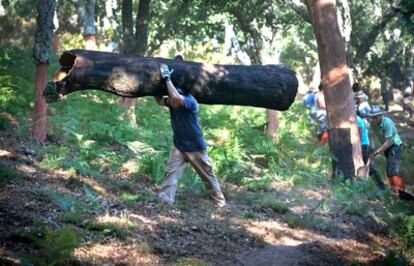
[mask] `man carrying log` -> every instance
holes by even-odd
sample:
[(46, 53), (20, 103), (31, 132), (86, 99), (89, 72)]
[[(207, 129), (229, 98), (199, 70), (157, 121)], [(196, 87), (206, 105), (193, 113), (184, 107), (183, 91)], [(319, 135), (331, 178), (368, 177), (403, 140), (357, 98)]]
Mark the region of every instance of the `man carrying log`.
[(181, 176), (185, 168), (186, 163), (190, 163), (201, 178), (213, 202), (220, 207), (224, 207), (226, 202), (218, 181), (212, 170), (212, 164), (206, 152), (206, 146), (198, 120), (198, 101), (187, 91), (175, 87), (170, 78), (173, 71), (165, 64), (161, 64), (161, 73), (166, 85), (169, 97), (165, 98), (161, 96), (155, 96), (155, 100), (159, 105), (168, 107), (170, 112), (171, 122), (174, 135), (173, 138), (174, 144), (170, 152), (165, 173), (165, 177), (158, 195), (160, 199), (170, 205), (173, 205), (177, 187), (178, 180)]

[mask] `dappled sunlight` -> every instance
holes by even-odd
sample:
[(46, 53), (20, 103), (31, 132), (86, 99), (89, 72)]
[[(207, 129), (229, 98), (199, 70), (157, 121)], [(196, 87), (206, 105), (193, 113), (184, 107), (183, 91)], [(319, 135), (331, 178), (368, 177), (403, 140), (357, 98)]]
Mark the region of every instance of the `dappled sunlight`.
[(97, 216), (95, 219), (97, 224), (110, 224), (118, 227), (124, 229), (132, 229), (134, 228), (138, 225), (129, 219), (129, 215), (121, 213), (119, 216), (114, 216), (107, 213), (103, 214), (105, 215)]
[(14, 155), (13, 153), (7, 150), (0, 149), (0, 157), (4, 157), (9, 158), (13, 157)]
[(154, 254), (152, 247), (143, 240), (136, 239), (131, 242), (127, 243), (113, 239), (105, 242), (106, 243), (87, 244), (80, 247), (75, 250), (74, 255), (76, 257), (81, 261), (86, 263), (91, 261), (95, 264), (103, 264), (108, 265), (108, 263), (118, 265), (122, 263), (126, 265), (151, 265), (160, 263), (162, 261), (160, 257)]
[(219, 81), (225, 78), (228, 73), (229, 72), (222, 67), (218, 67), (218, 66), (206, 63), (201, 63), (201, 70), (199, 74), (200, 75), (198, 79), (197, 78), (197, 82), (194, 86), (193, 90), (196, 92), (202, 92), (202, 88), (206, 86), (209, 81), (210, 83), (210, 76), (215, 76), (216, 81)]
[(146, 152), (151, 153), (155, 153), (156, 151), (153, 147), (148, 144), (138, 140), (133, 140), (135, 141), (129, 141), (126, 143), (128, 148), (132, 151), (137, 154), (140, 153), (144, 153)]
[(38, 170), (34, 167), (29, 165), (23, 164), (19, 164), (17, 167), (18, 170), (23, 172), (27, 174), (32, 174), (37, 172)]
[(143, 80), (139, 80), (137, 79), (138, 75), (134, 75), (130, 74), (126, 67), (113, 67), (112, 70), (111, 74), (105, 81), (106, 85), (111, 88), (114, 88), (118, 86), (116, 85), (122, 83), (124, 87), (124, 91), (128, 93), (134, 91), (134, 89), (143, 85)]

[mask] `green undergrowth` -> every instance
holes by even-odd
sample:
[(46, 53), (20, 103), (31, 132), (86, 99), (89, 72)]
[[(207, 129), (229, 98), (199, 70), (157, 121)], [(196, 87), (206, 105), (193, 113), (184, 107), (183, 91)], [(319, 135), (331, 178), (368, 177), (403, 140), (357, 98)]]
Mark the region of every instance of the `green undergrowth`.
[(17, 182), (21, 179), (21, 175), (16, 171), (15, 170), (4, 165), (0, 164), (0, 188), (4, 187), (8, 182), (13, 182), (11, 181)]
[[(328, 147), (316, 145), (315, 126), (309, 122), (307, 109), (299, 102), (295, 102), (288, 111), (279, 112), (279, 127), (277, 144), (273, 142), (264, 135), (265, 109), (249, 107), (212, 105), (200, 105), (200, 121), (208, 146), (208, 153), (212, 160), (214, 171), (221, 182), (225, 181), (241, 187), (244, 192), (225, 191), (226, 196), (237, 203), (255, 207), (240, 214), (247, 219), (254, 219), (261, 216), (255, 211), (273, 212), (293, 228), (305, 228), (320, 222), (314, 210), (296, 214), (284, 198), (278, 196), (274, 183), (283, 183), (287, 193), (297, 187), (317, 191), (321, 189), (329, 192), (333, 200), (344, 213), (371, 219), (401, 240), (401, 245), (396, 248), (407, 256), (411, 256), (413, 233), (412, 208), (391, 195), (389, 191), (379, 192), (371, 180), (364, 180), (352, 183), (336, 181), (332, 182), (330, 178), (330, 157)], [(58, 206), (60, 222), (69, 228), (81, 227), (101, 235), (112, 235), (124, 239), (134, 225), (125, 216), (119, 220), (96, 221), (90, 218), (100, 211), (103, 196), (93, 190), (82, 181), (90, 179), (114, 194), (114, 199), (129, 207), (139, 203), (151, 203), (157, 201), (153, 194), (136, 190), (136, 184), (152, 187), (161, 185), (170, 148), (173, 142), (168, 110), (157, 105), (151, 96), (139, 99), (136, 108), (137, 127), (132, 127), (123, 116), (125, 109), (118, 104), (118, 97), (111, 94), (88, 90), (69, 94), (64, 100), (48, 105), (48, 142), (38, 147), (35, 165), (48, 170), (63, 169), (72, 174), (65, 185), (68, 189), (79, 192), (82, 196), (76, 197), (71, 194), (48, 189), (34, 189), (31, 196), (40, 201), (51, 202)], [(5, 112), (17, 117), (23, 131), (28, 128), (33, 106), (35, 65), (27, 61), (32, 51), (13, 47), (0, 47), (0, 113)], [(179, 189), (199, 195), (205, 195), (206, 191), (200, 178), (188, 167), (179, 182)], [(1, 187), (11, 180), (19, 179), (19, 175), (13, 170), (0, 165)], [(54, 228), (48, 239), (59, 239), (60, 235), (69, 239), (73, 231)], [(188, 211), (194, 208), (192, 204), (178, 197), (175, 205), (182, 211)], [(329, 213), (329, 205), (324, 201), (314, 207)], [(414, 165), (410, 156), (405, 153), (403, 165)], [(57, 69), (56, 58), (51, 57), (50, 73)], [(195, 262), (190, 259), (176, 262), (183, 265)], [(383, 171), (383, 159), (379, 158), (378, 168)], [(0, 128), (8, 128), (4, 118), (0, 123)], [(70, 246), (62, 249), (72, 250)], [(42, 249), (48, 249), (46, 243)]]

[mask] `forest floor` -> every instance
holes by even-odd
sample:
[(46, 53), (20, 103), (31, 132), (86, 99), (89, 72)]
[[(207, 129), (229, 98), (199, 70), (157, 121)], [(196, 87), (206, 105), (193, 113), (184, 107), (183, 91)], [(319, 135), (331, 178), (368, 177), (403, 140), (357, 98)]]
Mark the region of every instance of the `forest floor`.
[[(41, 263), (50, 263), (68, 255), (58, 250), (70, 237), (55, 238), (40, 228), (45, 224), (54, 230), (68, 224), (82, 238), (75, 241), (74, 258), (61, 264), (78, 265), (262, 265), (380, 265), (391, 247), (397, 245), (396, 240), (390, 237), (383, 225), (367, 212), (365, 198), (355, 203), (346, 210), (328, 186), (310, 186), (273, 180), (265, 186), (243, 188), (227, 183), (221, 183), (229, 204), (223, 208), (216, 208), (207, 198), (206, 194), (197, 194), (188, 190), (178, 190), (175, 207), (171, 207), (157, 200), (155, 192), (157, 188), (150, 184), (131, 182), (126, 173), (120, 173), (121, 177), (101, 176), (90, 179), (59, 169), (45, 170), (38, 166), (38, 159), (26, 149), (33, 144), (27, 139), (16, 139), (14, 131), (0, 131), (0, 165), (14, 171), (0, 181), (0, 265), (20, 265), (35, 254)], [(370, 213), (381, 213), (385, 208), (381, 199), (383, 193), (378, 191), (377, 195), (369, 199)], [(400, 120), (405, 136), (414, 137), (414, 127)], [(75, 202), (88, 206), (88, 210), (77, 212)], [(121, 200), (119, 196), (124, 190), (135, 196)], [(48, 192), (53, 190), (67, 196), (60, 197)], [(93, 196), (85, 185), (98, 195)]]

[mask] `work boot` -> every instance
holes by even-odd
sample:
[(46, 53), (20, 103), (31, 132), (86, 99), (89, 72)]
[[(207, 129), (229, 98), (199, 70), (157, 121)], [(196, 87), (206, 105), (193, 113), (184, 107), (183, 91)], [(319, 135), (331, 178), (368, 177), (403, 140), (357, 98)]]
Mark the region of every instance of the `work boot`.
[(405, 187), (404, 182), (402, 177), (398, 176), (392, 176), (388, 178), (393, 192), (397, 193), (401, 190), (405, 190)]

